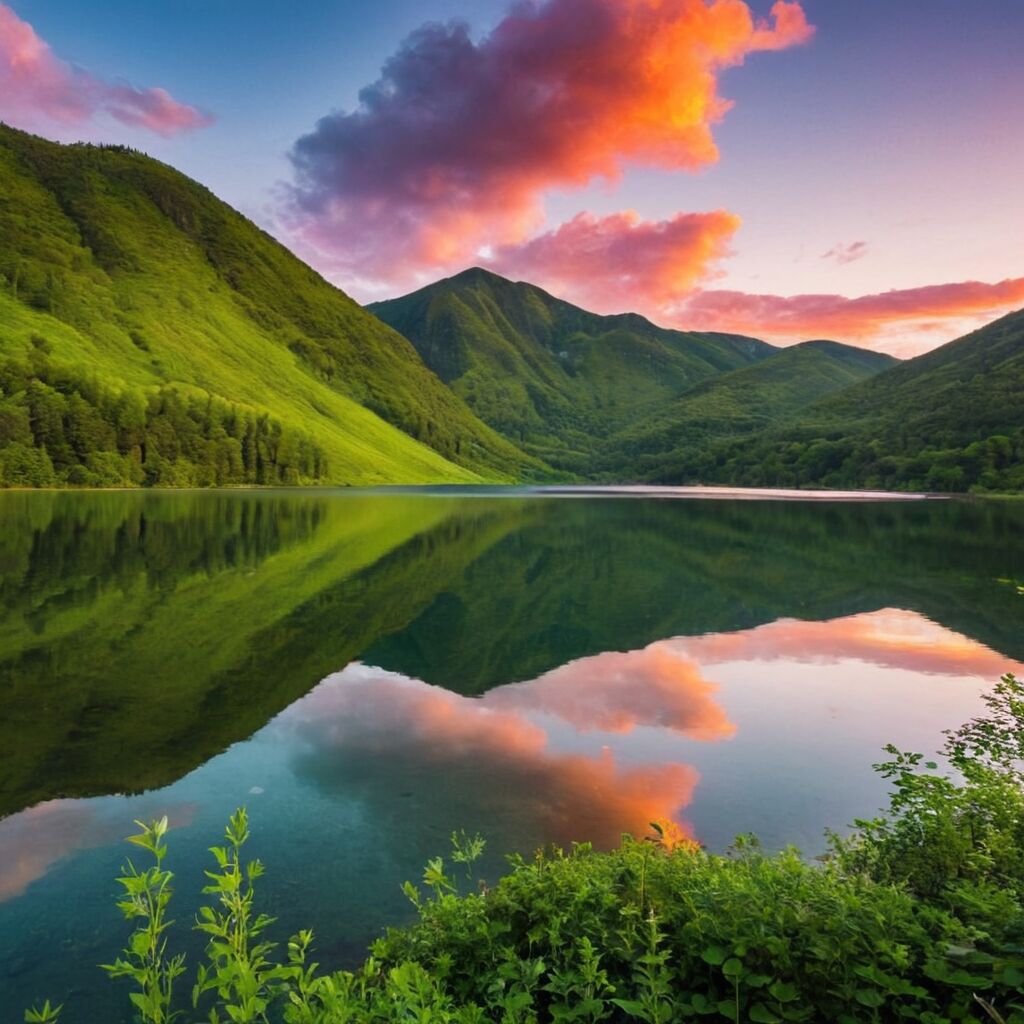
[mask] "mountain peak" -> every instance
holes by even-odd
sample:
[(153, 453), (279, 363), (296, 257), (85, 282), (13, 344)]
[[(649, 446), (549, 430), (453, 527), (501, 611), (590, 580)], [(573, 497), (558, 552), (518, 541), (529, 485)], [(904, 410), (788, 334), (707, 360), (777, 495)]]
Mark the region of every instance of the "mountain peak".
[(481, 283), (509, 285), (516, 283), (480, 265), (474, 265), (436, 283)]

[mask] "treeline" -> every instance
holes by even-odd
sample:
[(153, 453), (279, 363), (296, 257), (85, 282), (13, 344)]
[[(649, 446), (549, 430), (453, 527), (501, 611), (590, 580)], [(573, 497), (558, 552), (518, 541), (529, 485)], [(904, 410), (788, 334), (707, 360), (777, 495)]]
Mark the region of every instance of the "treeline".
[(0, 486), (85, 486), (90, 487), (157, 486), (293, 485), (316, 482), (327, 475), (327, 461), (321, 449), (306, 435), (287, 427), (274, 418), (209, 395), (188, 394), (171, 385), (149, 390), (130, 388), (116, 391), (78, 370), (58, 366), (47, 359), (48, 342), (37, 336), (25, 363), (9, 359), (0, 364)]
[(1024, 428), (1006, 434), (998, 434), (960, 446), (941, 447), (926, 444), (905, 446), (886, 441), (844, 436), (803, 439), (766, 438), (727, 442), (706, 448), (674, 452), (643, 468), (644, 477), (666, 483), (710, 483), (743, 486), (854, 488), (946, 492), (1024, 492)]

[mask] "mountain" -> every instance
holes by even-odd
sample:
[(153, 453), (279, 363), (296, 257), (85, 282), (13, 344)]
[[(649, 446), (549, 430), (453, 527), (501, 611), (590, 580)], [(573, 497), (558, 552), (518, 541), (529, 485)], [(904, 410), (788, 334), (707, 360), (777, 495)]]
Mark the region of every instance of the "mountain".
[(125, 147), (62, 146), (0, 125), (0, 483), (132, 484), (441, 482), (526, 478), (544, 469), (488, 428), (424, 365), (410, 344), (200, 185), (167, 166)]
[(760, 432), (786, 422), (820, 399), (862, 382), (897, 364), (898, 360), (887, 355), (831, 341), (817, 340), (782, 349), (749, 366), (716, 376), (685, 391), (680, 397), (656, 417), (640, 422), (613, 438), (600, 464), (620, 478), (654, 473), (659, 477), (670, 473), (673, 460), (686, 460), (695, 449), (702, 450), (716, 440)]
[(367, 308), (410, 340), (427, 365), (487, 424), (532, 454), (568, 471), (587, 473), (596, 450), (611, 434), (658, 412), (688, 388), (711, 377), (749, 365), (772, 354), (776, 349), (759, 340), (739, 336), (682, 332), (661, 328), (635, 313), (601, 317), (556, 298), (532, 284), (510, 281), (480, 268), (473, 268), (402, 297), (373, 304)]
[(813, 403), (800, 414), (751, 440), (715, 443), (647, 467), (646, 477), (663, 482), (699, 481), (756, 486), (796, 486), (857, 487), (958, 492), (972, 490), (1024, 491), (1024, 313), (1023, 309), (1003, 317), (970, 334)]

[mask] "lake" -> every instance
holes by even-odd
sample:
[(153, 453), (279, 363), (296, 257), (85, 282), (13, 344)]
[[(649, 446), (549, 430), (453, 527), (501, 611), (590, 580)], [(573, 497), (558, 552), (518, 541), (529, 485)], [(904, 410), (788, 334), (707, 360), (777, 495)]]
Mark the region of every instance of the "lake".
[(180, 940), (193, 956), (201, 947), (188, 932), (209, 856), (230, 811), (244, 803), (253, 818), (252, 852), (269, 866), (261, 894), (280, 940), (301, 926), (315, 928), (319, 962), (351, 965), (384, 927), (412, 916), (399, 884), (419, 880), (426, 858), (445, 853), (455, 828), (486, 835), (485, 878), (499, 875), (507, 852), (588, 840), (605, 847), (661, 818), (719, 852), (739, 833), (756, 832), (768, 848), (797, 844), (811, 857), (825, 851), (824, 831), (876, 812), (886, 795), (872, 768), (886, 742), (931, 753), (949, 728), (978, 712), (980, 693), (1024, 660), (1024, 506), (1022, 502), (766, 500), (756, 495), (705, 494), (700, 501), (644, 494), (544, 493), (490, 487), (478, 490), (52, 493), (0, 493), (0, 1005), (7, 1020), (44, 995), (67, 1003), (66, 1021), (121, 1020), (125, 998), (94, 966), (112, 959), (127, 929), (112, 901), (133, 820), (168, 814)]

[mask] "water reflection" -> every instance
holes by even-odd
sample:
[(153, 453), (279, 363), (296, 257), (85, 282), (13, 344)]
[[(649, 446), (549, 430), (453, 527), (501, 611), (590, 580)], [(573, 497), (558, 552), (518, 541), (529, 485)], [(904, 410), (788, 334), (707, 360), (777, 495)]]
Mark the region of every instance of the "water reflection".
[(701, 664), (712, 665), (727, 661), (768, 662), (786, 659), (827, 665), (850, 659), (879, 667), (898, 668), (917, 673), (953, 676), (973, 676), (993, 681), (1008, 671), (1020, 669), (1018, 663), (963, 635), (942, 627), (911, 610), (891, 608), (824, 622), (782, 620), (752, 630), (729, 634), (716, 634), (694, 638), (680, 638), (669, 642), (670, 649), (681, 655), (689, 655)]
[(587, 656), (475, 697), (358, 661), (331, 675), (254, 735), (167, 788), (142, 796), (49, 801), (0, 821), (0, 985), (18, 1004), (53, 989), (45, 950), (67, 941), (74, 950), (72, 1006), (80, 1019), (113, 1019), (108, 988), (89, 966), (110, 956), (124, 930), (108, 898), (132, 819), (170, 812), (180, 921), (193, 915), (208, 846), (235, 805), (248, 804), (254, 820), (254, 853), (271, 865), (263, 896), (283, 935), (305, 925), (316, 929), (323, 959), (354, 960), (380, 927), (409, 913), (398, 890), (402, 880), (418, 878), (425, 858), (444, 852), (452, 829), (480, 830), (491, 843), (483, 869), (491, 879), (502, 869), (501, 852), (583, 840), (611, 846), (623, 831), (642, 833), (658, 818), (719, 851), (740, 831), (757, 831), (771, 848), (795, 841), (812, 854), (822, 850), (822, 830), (872, 813), (883, 800), (882, 784), (869, 770), (883, 742), (929, 751), (941, 742), (941, 730), (976, 713), (979, 694), (999, 672), (1021, 667), (972, 639), (907, 610), (885, 609), (818, 622), (780, 621), (729, 633), (667, 638), (633, 650)]
[[(122, 807), (101, 806), (96, 801), (70, 800), (48, 801), (0, 821), (0, 903), (24, 894), (31, 884), (46, 875), (51, 868), (77, 853), (120, 842), (123, 838), (127, 824)], [(171, 829), (191, 824), (196, 808), (193, 803), (173, 803), (169, 805), (150, 800), (142, 803), (139, 809), (146, 821), (167, 815)]]
[(487, 832), (494, 822), (507, 834), (509, 820), (515, 821), (518, 835), (565, 845), (586, 839), (607, 847), (625, 831), (643, 833), (652, 819), (678, 818), (690, 799), (699, 777), (691, 764), (673, 762), (631, 766), (621, 765), (609, 745), (590, 753), (560, 752), (557, 738), (524, 713), (492, 706), (488, 701), (459, 696), (414, 680), (358, 665), (328, 680), (284, 716), (297, 750), (292, 767), (298, 777), (362, 803), (386, 831), (402, 832), (410, 819), (429, 822), (446, 833), (469, 822)]
[(572, 662), (545, 674), (534, 681), (512, 684), (488, 692), (480, 702), (483, 706), (555, 715), (581, 732), (628, 733), (638, 726), (659, 727), (696, 740), (711, 741), (733, 736), (735, 728), (714, 698), (718, 687), (704, 678), (698, 665), (679, 649), (665, 643), (658, 643), (634, 652), (609, 652)]
[(1009, 656), (1024, 657), (1024, 598), (1007, 582), (1024, 578), (1024, 504), (942, 502), (864, 505), (558, 499), (262, 492), (258, 493), (1, 494), (0, 502), (0, 817), (49, 798), (133, 791), (167, 785), (258, 729), (329, 674), (355, 658), (458, 692), (477, 693), (542, 675), (601, 652), (638, 650), (667, 636), (734, 633), (780, 619), (821, 620), (888, 607), (907, 608)]

